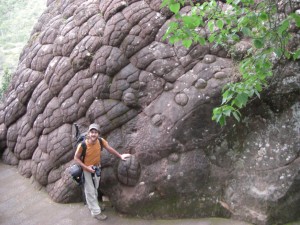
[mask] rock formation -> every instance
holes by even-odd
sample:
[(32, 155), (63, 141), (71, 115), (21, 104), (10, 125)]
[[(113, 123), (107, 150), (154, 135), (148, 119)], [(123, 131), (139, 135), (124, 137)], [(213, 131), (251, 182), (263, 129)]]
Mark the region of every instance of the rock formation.
[[(33, 178), (36, 182), (45, 188), (54, 201), (63, 203), (80, 200), (80, 190), (67, 173), (74, 154), (74, 123), (79, 124), (84, 132), (90, 123), (95, 122), (101, 126), (102, 134), (112, 146), (122, 153), (131, 153), (132, 157), (127, 161), (120, 161), (103, 151), (101, 191), (110, 198), (117, 211), (146, 218), (172, 218), (222, 216), (236, 218), (258, 224), (269, 224), (286, 222), (299, 218), (300, 200), (300, 109), (299, 99), (300, 81), (300, 61), (278, 66), (274, 79), (260, 100), (255, 100), (242, 112), (245, 116), (241, 123), (235, 125), (231, 120), (223, 129), (211, 120), (212, 109), (221, 102), (220, 91), (225, 84), (236, 80), (238, 76), (232, 58), (223, 48), (195, 45), (187, 49), (178, 44), (172, 45), (162, 39), (172, 15), (167, 9), (160, 9), (160, 0), (64, 0), (58, 1), (48, 0), (47, 7), (34, 28), (30, 39), (21, 56), (19, 64), (4, 102), (0, 105), (0, 150), (4, 162), (16, 166), (22, 175)], [(250, 45), (246, 42), (239, 42), (237, 46), (237, 54), (242, 55)], [(181, 10), (190, 10), (188, 5)]]

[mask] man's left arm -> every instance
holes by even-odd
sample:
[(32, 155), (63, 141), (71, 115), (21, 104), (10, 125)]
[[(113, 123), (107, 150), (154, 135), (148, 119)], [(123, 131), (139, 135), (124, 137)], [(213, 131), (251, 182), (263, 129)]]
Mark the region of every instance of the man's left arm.
[(118, 157), (122, 160), (127, 160), (125, 159), (131, 156), (131, 154), (121, 154), (112, 147), (107, 143), (105, 143), (107, 144), (103, 146), (112, 154)]

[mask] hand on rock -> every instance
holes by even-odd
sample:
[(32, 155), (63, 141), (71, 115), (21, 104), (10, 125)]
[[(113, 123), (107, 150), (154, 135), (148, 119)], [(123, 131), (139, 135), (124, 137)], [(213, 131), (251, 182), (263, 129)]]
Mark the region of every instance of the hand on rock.
[(131, 154), (122, 154), (121, 157), (122, 160), (125, 160), (131, 156)]

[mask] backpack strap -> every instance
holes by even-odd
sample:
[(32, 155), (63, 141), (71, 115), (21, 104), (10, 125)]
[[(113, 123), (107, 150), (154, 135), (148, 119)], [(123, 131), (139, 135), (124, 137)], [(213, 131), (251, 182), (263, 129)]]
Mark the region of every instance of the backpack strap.
[(100, 137), (98, 138), (100, 143), (101, 149), (102, 152), (103, 150), (103, 142), (102, 137)]
[(84, 139), (81, 143), (82, 151), (81, 158), (82, 156), (82, 161), (83, 163), (85, 158), (87, 146), (85, 141)]
[[(82, 156), (82, 162), (84, 162), (85, 155), (86, 153), (87, 145), (84, 139), (81, 143), (82, 151), (81, 158)], [(100, 143), (101, 149), (102, 152), (103, 150), (103, 141), (101, 137), (98, 138), (98, 139)]]

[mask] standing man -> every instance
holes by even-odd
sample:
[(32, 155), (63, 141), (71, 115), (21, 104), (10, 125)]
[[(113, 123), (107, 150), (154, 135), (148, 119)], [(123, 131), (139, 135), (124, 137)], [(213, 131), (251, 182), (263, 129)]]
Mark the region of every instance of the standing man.
[(84, 178), (84, 189), (87, 205), (90, 210), (93, 217), (99, 220), (104, 220), (108, 217), (102, 213), (98, 201), (98, 189), (100, 180), (100, 176), (98, 176), (97, 171), (98, 168), (101, 168), (101, 143), (102, 143), (104, 148), (106, 148), (110, 153), (115, 155), (121, 159), (126, 161), (126, 158), (130, 156), (130, 154), (119, 154), (115, 149), (110, 146), (106, 140), (102, 139), (100, 144), (99, 137), (100, 133), (99, 124), (91, 124), (89, 127), (86, 140), (85, 141), (86, 147), (86, 151), (84, 161), (84, 163), (81, 159), (83, 149), (82, 147), (82, 143), (79, 144), (77, 148), (75, 153), (74, 160), (83, 168)]

